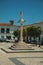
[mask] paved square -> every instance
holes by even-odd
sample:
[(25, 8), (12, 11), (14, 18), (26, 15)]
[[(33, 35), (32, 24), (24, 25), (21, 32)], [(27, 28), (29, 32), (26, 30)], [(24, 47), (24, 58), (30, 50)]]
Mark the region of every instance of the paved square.
[[(0, 43), (0, 61), (0, 65), (43, 65), (43, 52), (39, 53), (41, 52), (35, 53), (5, 53), (5, 52), (1, 50), (2, 47), (6, 47), (7, 48), (13, 44), (12, 42), (12, 44), (8, 43)], [(38, 48), (37, 47), (37, 49), (38, 49)], [(43, 50), (43, 49), (42, 48), (42, 50)]]
[[(9, 58), (11, 61), (17, 65), (43, 65), (42, 61), (43, 59), (43, 57), (18, 57), (14, 58)], [(41, 61), (40, 62), (40, 60), (41, 60)]]

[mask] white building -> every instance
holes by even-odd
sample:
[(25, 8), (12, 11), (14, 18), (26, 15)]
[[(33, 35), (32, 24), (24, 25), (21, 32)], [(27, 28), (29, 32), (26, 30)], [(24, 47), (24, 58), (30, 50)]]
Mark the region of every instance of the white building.
[[(17, 25), (12, 24), (12, 22), (8, 23), (0, 23), (0, 39), (5, 39), (12, 40), (14, 36), (13, 33), (15, 29), (16, 31), (19, 27), (20, 30), (20, 26), (15, 26)], [(36, 23), (29, 25), (27, 25), (24, 27), (33, 26), (31, 25), (36, 26), (40, 26), (41, 28), (41, 36), (39, 37), (43, 38), (43, 21), (41, 22)]]
[(10, 24), (4, 23), (0, 23), (0, 39), (8, 39), (9, 40), (13, 39), (14, 35), (13, 34), (14, 30), (17, 30), (18, 28), (19, 27), (15, 25), (8, 23)]

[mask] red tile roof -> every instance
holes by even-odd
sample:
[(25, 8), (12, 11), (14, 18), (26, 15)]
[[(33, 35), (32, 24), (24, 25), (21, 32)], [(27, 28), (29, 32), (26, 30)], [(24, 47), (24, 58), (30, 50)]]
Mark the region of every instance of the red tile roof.
[(0, 23), (0, 26), (14, 26), (12, 24), (2, 23)]

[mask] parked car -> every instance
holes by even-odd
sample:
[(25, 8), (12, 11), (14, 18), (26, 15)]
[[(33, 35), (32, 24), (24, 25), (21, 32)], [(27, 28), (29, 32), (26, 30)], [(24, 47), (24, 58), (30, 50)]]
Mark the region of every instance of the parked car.
[(33, 44), (37, 44), (37, 41), (35, 40), (31, 40), (32, 45)]
[(15, 40), (9, 39), (11, 40), (6, 39), (6, 42), (15, 42)]
[(0, 42), (6, 42), (6, 39), (0, 39)]
[(15, 38), (15, 42), (18, 42), (18, 38), (16, 36)]
[(2, 42), (1, 38), (0, 41), (1, 42)]
[(22, 40), (27, 43), (31, 43), (31, 41), (29, 40), (24, 40), (26, 41)]
[(43, 45), (43, 37), (41, 40), (41, 45)]

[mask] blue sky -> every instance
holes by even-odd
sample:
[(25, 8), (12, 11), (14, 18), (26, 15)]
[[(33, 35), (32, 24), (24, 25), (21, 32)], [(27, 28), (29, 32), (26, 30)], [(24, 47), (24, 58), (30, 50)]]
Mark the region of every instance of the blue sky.
[(9, 23), (10, 20), (14, 20), (14, 24), (17, 25), (19, 25), (18, 21), (20, 17), (20, 12), (22, 9), (23, 13), (23, 17), (25, 21), (24, 23), (25, 25), (30, 24), (36, 23), (42, 21), (43, 21), (43, 0), (0, 0), (0, 22), (4, 22), (5, 24), (5, 22)]

